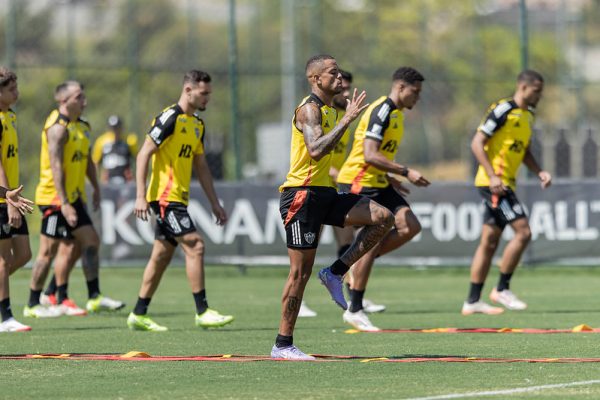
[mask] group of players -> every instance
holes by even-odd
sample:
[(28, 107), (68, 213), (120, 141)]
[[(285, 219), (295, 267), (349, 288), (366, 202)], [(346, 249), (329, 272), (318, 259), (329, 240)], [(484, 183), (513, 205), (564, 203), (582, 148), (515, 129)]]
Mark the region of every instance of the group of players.
[[(313, 266), (322, 225), (334, 225), (338, 243), (338, 257), (332, 265), (319, 271), (319, 279), (343, 311), (343, 320), (361, 331), (377, 331), (365, 313), (384, 310), (363, 298), (375, 258), (401, 247), (421, 231), (421, 225), (404, 197), (410, 192), (399, 176), (420, 188), (431, 184), (419, 171), (394, 161), (404, 134), (404, 110), (411, 110), (418, 102), (425, 77), (412, 67), (399, 67), (393, 74), (390, 92), (365, 105), (366, 93), (351, 89), (352, 75), (340, 70), (333, 56), (319, 55), (309, 58), (305, 70), (311, 92), (294, 111), (291, 128), (290, 170), (281, 188), (280, 211), (285, 230), (291, 269), (283, 291), (279, 331), (271, 353), (272, 358), (314, 359), (293, 345), (293, 332)], [(40, 178), (35, 199), (42, 213), (41, 248), (33, 266), (29, 304), (24, 309), (25, 317), (53, 317), (124, 308), (124, 303), (100, 294), (98, 259), (99, 239), (86, 210), (85, 178), (93, 187), (92, 206), (98, 208), (100, 197), (95, 167), (89, 156), (90, 125), (81, 118), (86, 102), (83, 85), (76, 81), (65, 81), (55, 89), (56, 108), (47, 119), (42, 134)], [(235, 319), (208, 307), (204, 276), (204, 243), (187, 210), (190, 183), (193, 169), (210, 203), (218, 225), (226, 224), (227, 215), (218, 200), (202, 146), (206, 127), (198, 113), (205, 110), (211, 94), (211, 77), (204, 71), (192, 70), (185, 74), (180, 99), (156, 116), (137, 156), (135, 216), (147, 221), (151, 209), (156, 218), (155, 239), (136, 303), (126, 322), (131, 330), (164, 331), (168, 329), (147, 316), (148, 307), (178, 244), (183, 249), (188, 280), (196, 307), (195, 324), (202, 328), (226, 326)], [(544, 81), (539, 73), (529, 69), (518, 74), (515, 95), (492, 104), (472, 140), (472, 150), (480, 165), (475, 182), (484, 200), (485, 212), (481, 241), (472, 262), (469, 295), (462, 308), (462, 314), (499, 314), (505, 310), (481, 301), (481, 291), (502, 232), (508, 224), (516, 232), (506, 247), (500, 265), (500, 279), (489, 298), (510, 310), (524, 310), (527, 305), (510, 290), (510, 279), (531, 236), (526, 214), (514, 191), (518, 169), (522, 162), (539, 177), (543, 189), (551, 184), (551, 175), (541, 169), (529, 149), (535, 107), (542, 96)], [(8, 276), (31, 258), (26, 220), (20, 216), (18, 194), (0, 205), (0, 332), (30, 330), (13, 318), (8, 293)], [(9, 108), (18, 98), (16, 74), (0, 68), (0, 120), (2, 129), (0, 141), (0, 187), (18, 187), (18, 147), (15, 113)], [(69, 274), (80, 256), (88, 288), (86, 309), (79, 308), (67, 295)], [(55, 275), (45, 296), (40, 293), (53, 260)], [(348, 155), (349, 125), (360, 117)], [(351, 276), (347, 284), (351, 304), (347, 304), (343, 289), (345, 275)], [(150, 159), (153, 167), (148, 185), (146, 181)]]

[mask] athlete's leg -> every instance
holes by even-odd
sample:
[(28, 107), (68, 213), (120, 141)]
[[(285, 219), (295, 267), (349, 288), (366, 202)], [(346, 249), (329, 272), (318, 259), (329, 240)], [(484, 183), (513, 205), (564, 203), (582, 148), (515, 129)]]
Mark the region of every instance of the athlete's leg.
[(23, 266), (31, 259), (32, 255), (29, 239), (29, 235), (14, 235), (11, 239), (11, 244), (13, 257), (13, 261), (10, 267), (10, 274), (14, 273), (17, 270)]
[(407, 207), (403, 207), (398, 210), (394, 216), (394, 228), (385, 235), (382, 240), (355, 263), (353, 269), (354, 284), (350, 287), (354, 290), (364, 291), (366, 287), (375, 258), (378, 256), (386, 254), (400, 247), (404, 244), (409, 241), (421, 231), (421, 226), (417, 218), (411, 210)]
[(386, 233), (390, 230), (394, 223), (394, 216), (388, 209), (367, 198), (361, 198), (348, 213), (345, 220), (345, 226), (364, 226), (357, 235), (350, 247), (339, 259), (343, 263), (348, 266), (353, 264), (361, 257), (381, 240)]
[(172, 244), (165, 240), (155, 240), (153, 245), (152, 252), (144, 271), (141, 287), (139, 293), (139, 297), (143, 299), (151, 299), (155, 292), (159, 284), (163, 274), (170, 262), (174, 253), (176, 247)]
[(79, 247), (74, 239), (65, 239), (60, 241), (54, 263), (55, 279), (58, 294), (57, 297), (58, 304), (61, 304), (64, 300), (69, 298), (68, 296), (67, 289), (70, 273), (80, 255)]
[(531, 231), (527, 218), (520, 218), (510, 223), (510, 224), (514, 231), (514, 236), (505, 247), (500, 265), (500, 272), (504, 274), (511, 274), (515, 271), (524, 251), (531, 239)]
[(32, 268), (32, 277), (30, 285), (31, 290), (41, 291), (48, 274), (51, 263), (57, 251), (60, 240), (44, 235), (40, 235), (40, 241), (38, 254)]
[(191, 232), (177, 238), (176, 239), (181, 246), (185, 256), (186, 272), (191, 289), (193, 293), (197, 293), (205, 289), (204, 262), (204, 243), (202, 238), (198, 232)]
[(311, 274), (316, 252), (316, 249), (294, 249), (288, 248), (288, 253), (290, 260), (290, 270), (283, 290), (281, 316), (279, 327), (279, 336), (292, 337), (304, 291)]
[(484, 224), (482, 230), (481, 239), (473, 258), (470, 270), (470, 278), (472, 283), (483, 284), (486, 279), (490, 269), (493, 256), (497, 248), (502, 232), (500, 228), (494, 225)]
[(0, 240), (0, 302), (5, 300), (9, 298), (9, 283), (10, 267), (12, 263), (12, 248), (11, 241), (9, 238)]

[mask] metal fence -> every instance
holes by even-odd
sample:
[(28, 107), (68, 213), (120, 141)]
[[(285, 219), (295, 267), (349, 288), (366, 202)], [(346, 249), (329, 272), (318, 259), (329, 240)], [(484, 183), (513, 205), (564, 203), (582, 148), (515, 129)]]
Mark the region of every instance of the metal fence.
[(17, 107), (25, 184), (30, 194), (37, 181), (40, 130), (44, 119), (53, 106), (52, 89), (65, 78), (76, 78), (85, 83), (89, 105), (86, 113), (96, 136), (104, 130), (107, 115), (118, 113), (124, 117), (126, 129), (142, 138), (153, 116), (178, 98), (183, 73), (192, 67), (207, 70), (213, 75), (213, 98), (203, 116), (207, 124), (207, 145), (214, 175), (225, 180), (278, 181), (287, 169), (290, 111), (308, 91), (303, 72), (305, 59), (318, 52), (335, 55), (341, 67), (354, 73), (356, 87), (367, 89), (370, 100), (388, 92), (392, 72), (400, 65), (413, 65), (427, 77), (422, 98), (414, 110), (407, 112), (406, 135), (397, 158), (411, 164), (430, 165), (459, 160), (467, 167), (453, 179), (468, 180), (471, 158), (467, 143), (489, 103), (512, 94), (515, 78), (525, 62), (545, 75), (547, 84), (538, 112), (535, 145), (547, 168), (562, 177), (593, 177), (598, 175), (598, 118), (595, 105), (600, 103), (600, 25), (600, 2), (596, 0), (404, 0), (107, 0), (0, 0), (0, 52), (2, 63), (16, 70), (22, 95)]

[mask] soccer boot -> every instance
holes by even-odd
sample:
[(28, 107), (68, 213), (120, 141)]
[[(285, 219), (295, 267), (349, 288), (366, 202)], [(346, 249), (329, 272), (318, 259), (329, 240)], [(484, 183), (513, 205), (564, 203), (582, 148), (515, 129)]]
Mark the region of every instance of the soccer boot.
[(480, 313), (490, 315), (496, 315), (504, 313), (504, 308), (496, 307), (492, 306), (482, 301), (478, 301), (473, 303), (464, 302), (461, 313), (466, 316), (467, 315), (471, 315), (476, 313)]
[(295, 346), (293, 345), (281, 348), (278, 348), (275, 344), (271, 351), (271, 358), (276, 359), (301, 360), (315, 360), (316, 358), (310, 355), (304, 353)]
[(230, 315), (222, 315), (215, 310), (208, 308), (204, 313), (200, 314), (196, 314), (195, 319), (195, 324), (197, 327), (208, 328), (216, 328), (224, 326), (230, 323), (234, 320), (234, 317)]
[(129, 315), (127, 319), (127, 325), (130, 330), (139, 331), (146, 331), (161, 332), (169, 330), (167, 327), (159, 325), (146, 315), (137, 315), (132, 312)]

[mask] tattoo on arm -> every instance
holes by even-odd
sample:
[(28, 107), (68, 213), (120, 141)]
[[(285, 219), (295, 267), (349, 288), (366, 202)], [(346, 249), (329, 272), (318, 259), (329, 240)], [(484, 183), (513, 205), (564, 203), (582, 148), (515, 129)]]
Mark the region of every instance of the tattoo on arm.
[(47, 134), (48, 149), (52, 174), (53, 175), (54, 183), (56, 190), (61, 202), (67, 202), (67, 197), (63, 167), (63, 162), (64, 146), (68, 137), (68, 133), (65, 127), (58, 125), (54, 125), (48, 129)]
[(348, 125), (338, 123), (326, 136), (324, 133), (321, 124), (321, 112), (316, 105), (309, 103), (304, 106), (298, 111), (297, 120), (298, 127), (302, 130), (306, 146), (311, 157), (317, 161), (331, 152), (342, 137)]

